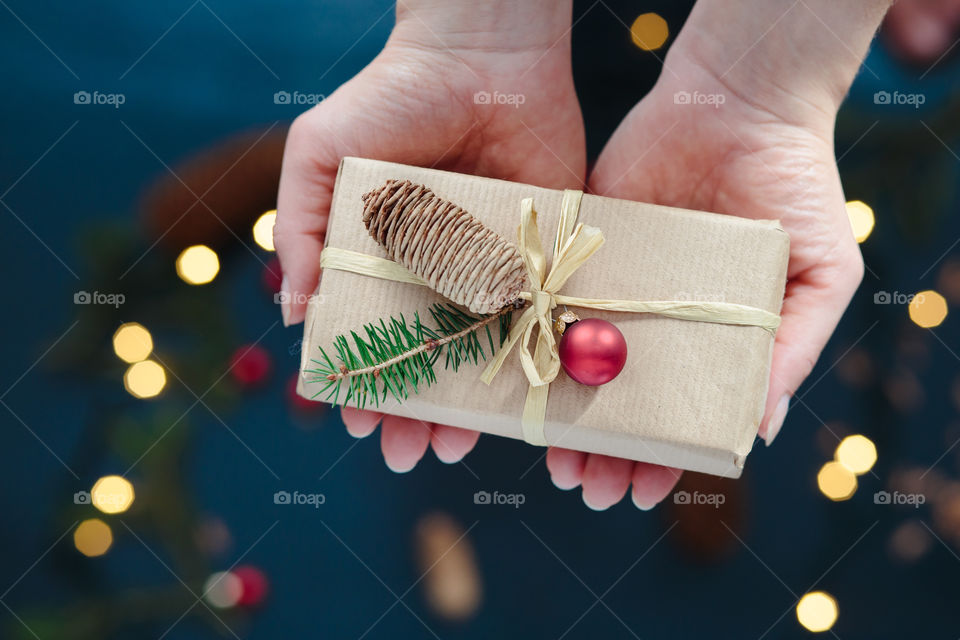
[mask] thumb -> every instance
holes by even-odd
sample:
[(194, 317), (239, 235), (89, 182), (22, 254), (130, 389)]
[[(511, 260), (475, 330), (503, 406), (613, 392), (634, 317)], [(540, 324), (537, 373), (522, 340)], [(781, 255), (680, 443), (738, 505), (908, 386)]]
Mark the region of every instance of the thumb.
[(861, 281), (864, 267), (858, 248), (853, 243), (852, 250), (844, 250), (845, 257), (832, 266), (817, 265), (789, 280), (781, 313), (781, 322), (776, 338), (764, 418), (760, 425), (759, 434), (769, 446), (781, 429), (792, 399), (802, 382), (808, 377)]
[(323, 144), (323, 120), (312, 114), (309, 118), (304, 114), (297, 118), (290, 128), (285, 149), (278, 196), (277, 217), (274, 229), (274, 243), (283, 273), (280, 301), (284, 326), (304, 321), (307, 300), (317, 287), (320, 274), (320, 259), (339, 160), (332, 144)]

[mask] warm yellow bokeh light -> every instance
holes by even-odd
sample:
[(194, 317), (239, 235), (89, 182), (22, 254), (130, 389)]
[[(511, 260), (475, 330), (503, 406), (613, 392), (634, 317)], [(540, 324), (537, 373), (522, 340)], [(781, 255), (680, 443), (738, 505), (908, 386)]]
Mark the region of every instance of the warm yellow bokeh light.
[(835, 623), (838, 616), (838, 607), (836, 601), (830, 594), (820, 591), (806, 593), (798, 602), (796, 608), (797, 619), (803, 627), (812, 632), (822, 632), (831, 629)]
[(846, 208), (851, 225), (855, 238), (858, 243), (862, 243), (869, 237), (875, 226), (875, 218), (874, 213), (871, 207), (862, 201), (857, 200), (846, 202)]
[(819, 472), (817, 478), (818, 487), (824, 495), (834, 501), (841, 501), (849, 499), (856, 492), (857, 486), (856, 475), (840, 463), (835, 461), (830, 461), (823, 466)]
[(138, 398), (149, 398), (158, 395), (166, 385), (166, 377), (165, 370), (157, 363), (151, 360), (145, 360), (131, 365), (124, 374), (124, 386), (130, 394)]
[(153, 350), (153, 343), (151, 334), (147, 329), (138, 323), (124, 323), (118, 328), (113, 337), (113, 349), (118, 357), (128, 363), (135, 363), (146, 359)]
[(100, 478), (91, 489), (91, 501), (94, 506), (101, 511), (108, 514), (122, 513), (128, 509), (135, 499), (134, 489), (131, 483), (121, 476), (112, 475)]
[(107, 552), (113, 541), (112, 531), (106, 523), (99, 519), (94, 518), (81, 522), (74, 531), (73, 535), (75, 547), (84, 555), (90, 557), (100, 556)]
[(219, 260), (217, 254), (211, 249), (204, 245), (194, 245), (181, 252), (176, 261), (176, 269), (180, 278), (189, 284), (200, 285), (211, 282), (216, 276), (219, 271)]
[(273, 230), (276, 219), (277, 211), (273, 210), (266, 212), (260, 216), (253, 226), (253, 236), (256, 243), (263, 248), (269, 251), (274, 251), (273, 236)]
[(203, 596), (211, 606), (224, 609), (236, 606), (243, 594), (243, 584), (240, 578), (230, 571), (212, 573), (206, 581), (203, 588)]
[(936, 291), (926, 290), (915, 294), (908, 307), (909, 316), (914, 323), (923, 328), (931, 328), (939, 326), (944, 320), (948, 313), (947, 303), (944, 297)]
[(869, 438), (859, 434), (845, 437), (838, 446), (835, 453), (835, 460), (857, 476), (868, 472), (875, 465), (877, 458), (877, 451), (875, 445)]
[(659, 15), (655, 13), (645, 13), (637, 17), (630, 28), (632, 41), (638, 48), (648, 51), (659, 49), (665, 43), (669, 36), (669, 28), (667, 22)]

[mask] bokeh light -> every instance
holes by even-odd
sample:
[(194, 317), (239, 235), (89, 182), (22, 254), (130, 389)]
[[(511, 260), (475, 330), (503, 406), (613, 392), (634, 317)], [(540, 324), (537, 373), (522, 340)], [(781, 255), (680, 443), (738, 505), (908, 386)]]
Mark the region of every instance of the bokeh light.
[(853, 232), (855, 238), (858, 243), (862, 243), (869, 237), (873, 230), (875, 225), (875, 217), (872, 208), (864, 202), (857, 200), (846, 202), (846, 208), (848, 216)]
[(153, 350), (153, 340), (149, 331), (138, 323), (132, 322), (121, 325), (113, 335), (113, 348), (115, 353), (119, 358), (128, 363), (135, 363), (146, 359)]
[(75, 547), (79, 552), (88, 557), (95, 557), (100, 556), (107, 552), (113, 541), (112, 531), (106, 523), (99, 519), (93, 518), (81, 522), (74, 531), (73, 535)]
[(869, 438), (859, 434), (845, 437), (838, 446), (835, 453), (835, 460), (851, 472), (857, 475), (861, 475), (868, 472), (875, 465), (877, 458), (877, 453), (875, 445)]
[(273, 230), (277, 213), (276, 209), (264, 213), (258, 218), (253, 227), (253, 236), (256, 243), (261, 247), (269, 251), (274, 251), (273, 234)]
[(831, 629), (835, 623), (838, 616), (838, 607), (835, 599), (828, 593), (821, 591), (806, 593), (798, 602), (796, 608), (797, 619), (803, 627), (812, 632), (822, 632)]
[(94, 506), (101, 511), (108, 514), (122, 513), (128, 509), (134, 501), (135, 495), (133, 485), (123, 477), (115, 475), (101, 477), (91, 489), (91, 501)]
[(655, 13), (644, 13), (637, 17), (630, 28), (631, 36), (633, 43), (642, 50), (651, 51), (658, 49), (665, 43), (669, 36), (669, 28), (667, 22), (659, 15)]
[(857, 488), (856, 475), (838, 461), (830, 461), (821, 468), (817, 477), (818, 487), (825, 496), (834, 501), (844, 501), (853, 496)]
[(212, 606), (223, 609), (235, 607), (243, 595), (243, 584), (239, 577), (228, 571), (211, 573), (203, 587), (203, 597)]
[(216, 252), (204, 245), (194, 245), (182, 251), (176, 261), (176, 270), (180, 278), (189, 284), (200, 285), (211, 282), (219, 272), (219, 260)]
[(926, 290), (916, 293), (910, 303), (908, 309), (910, 318), (914, 323), (923, 328), (931, 328), (939, 326), (947, 316), (948, 310), (945, 298), (937, 292), (932, 290)]
[(124, 375), (124, 386), (131, 395), (142, 399), (154, 397), (162, 391), (166, 384), (166, 374), (164, 369), (157, 363), (151, 360), (146, 360), (130, 365)]

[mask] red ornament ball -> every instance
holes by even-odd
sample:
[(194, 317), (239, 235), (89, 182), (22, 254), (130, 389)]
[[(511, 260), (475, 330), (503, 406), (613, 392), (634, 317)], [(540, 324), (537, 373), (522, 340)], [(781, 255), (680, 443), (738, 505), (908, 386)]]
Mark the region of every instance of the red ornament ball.
[(263, 385), (267, 380), (272, 368), (270, 355), (264, 348), (257, 345), (245, 345), (238, 348), (231, 357), (230, 372), (233, 379), (243, 388), (250, 388)]
[(237, 604), (243, 607), (255, 607), (260, 605), (264, 602), (269, 590), (269, 584), (266, 576), (261, 570), (256, 567), (247, 565), (234, 568), (231, 572), (239, 579), (242, 586), (241, 594)]
[(564, 369), (571, 378), (584, 385), (597, 386), (607, 383), (616, 377), (624, 367), (627, 355), (627, 346), (625, 338), (618, 328), (610, 322), (596, 318), (587, 318), (573, 323), (566, 327), (559, 344), (559, 358)]

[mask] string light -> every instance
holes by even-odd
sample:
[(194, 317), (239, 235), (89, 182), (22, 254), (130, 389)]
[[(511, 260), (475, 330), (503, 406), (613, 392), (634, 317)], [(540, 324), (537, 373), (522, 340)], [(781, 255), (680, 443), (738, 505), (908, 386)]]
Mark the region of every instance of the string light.
[(112, 531), (106, 523), (99, 519), (93, 518), (81, 522), (74, 531), (73, 535), (75, 547), (79, 552), (88, 557), (96, 557), (105, 554), (111, 546), (113, 541)]
[(199, 285), (211, 282), (219, 272), (219, 260), (216, 252), (204, 245), (195, 245), (182, 250), (176, 261), (176, 268), (178, 276), (188, 284)]
[(838, 607), (835, 599), (828, 593), (821, 591), (806, 593), (798, 602), (796, 608), (797, 619), (803, 627), (812, 632), (823, 632), (832, 628), (838, 618)]
[(274, 251), (273, 234), (273, 230), (277, 213), (276, 209), (264, 213), (258, 218), (253, 227), (253, 236), (256, 243), (261, 247), (269, 251)]
[(153, 341), (150, 332), (144, 327), (138, 323), (133, 322), (121, 325), (114, 334), (112, 342), (115, 354), (122, 360), (128, 363), (135, 363), (146, 359), (153, 350)]
[(639, 48), (646, 51), (656, 50), (663, 46), (669, 36), (669, 28), (667, 22), (659, 15), (655, 13), (645, 13), (638, 16), (633, 23), (630, 29), (632, 41)]
[(825, 496), (834, 501), (843, 501), (852, 497), (857, 489), (857, 483), (856, 476), (842, 464), (836, 461), (829, 461), (820, 470), (817, 477), (818, 487)]
[(848, 470), (858, 476), (868, 472), (875, 465), (877, 458), (877, 452), (874, 443), (866, 437), (858, 434), (844, 438), (838, 446), (835, 452), (835, 459)]
[(857, 200), (846, 202), (846, 208), (848, 216), (853, 232), (855, 238), (858, 243), (863, 243), (871, 234), (875, 225), (875, 217), (872, 208), (864, 202)]
[(135, 498), (134, 489), (131, 483), (121, 476), (113, 475), (100, 478), (91, 489), (91, 501), (94, 506), (103, 513), (112, 514), (121, 513), (129, 509)]
[(947, 316), (948, 310), (945, 298), (937, 292), (932, 290), (926, 290), (916, 293), (910, 303), (908, 309), (909, 316), (914, 323), (923, 328), (931, 328), (939, 326)]
[(223, 609), (235, 607), (243, 595), (243, 584), (239, 577), (228, 571), (212, 573), (203, 585), (203, 596), (211, 606)]
[(151, 360), (145, 360), (130, 365), (124, 375), (124, 385), (126, 390), (135, 397), (142, 399), (155, 397), (162, 391), (166, 384), (166, 377), (165, 370), (157, 363)]

